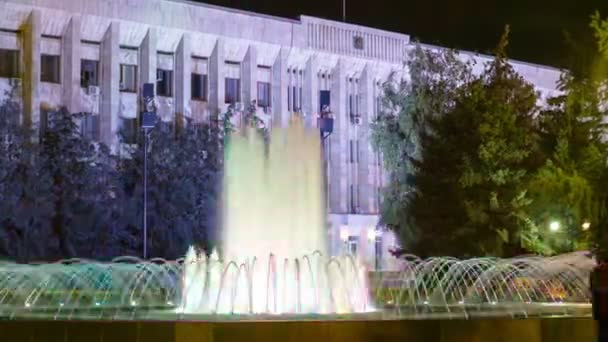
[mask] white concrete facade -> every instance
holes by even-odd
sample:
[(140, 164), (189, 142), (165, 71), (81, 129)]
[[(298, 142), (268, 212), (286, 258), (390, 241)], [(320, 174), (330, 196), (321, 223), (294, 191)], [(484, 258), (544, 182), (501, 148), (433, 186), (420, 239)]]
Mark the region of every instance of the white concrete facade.
[[(372, 265), (385, 269), (394, 267), (388, 249), (397, 244), (394, 236), (386, 231), (374, 235), (378, 225), (379, 191), (385, 184), (380, 158), (371, 148), (369, 126), (377, 113), (381, 83), (394, 71), (404, 71), (403, 59), (411, 45), (409, 36), (366, 27), (305, 16), (291, 20), (185, 1), (163, 0), (0, 0), (0, 49), (19, 50), (21, 82), (0, 77), (0, 91), (20, 82), (25, 123), (37, 128), (42, 108), (65, 106), (72, 112), (86, 112), (99, 116), (99, 138), (117, 151), (119, 147), (117, 133), (123, 120), (136, 118), (139, 110), (138, 94), (143, 83), (156, 83), (159, 69), (171, 72), (170, 91), (164, 96), (157, 95), (159, 116), (166, 121), (174, 120), (177, 115), (201, 121), (226, 110), (226, 83), (228, 79), (239, 79), (238, 97), (245, 105), (258, 98), (259, 82), (270, 84), (269, 107), (258, 109), (258, 114), (270, 125), (286, 125), (295, 111), (303, 113), (308, 127), (315, 127), (323, 91), (329, 91), (330, 107), (335, 119), (334, 132), (325, 143), (328, 170), (331, 252), (335, 254), (349, 248)], [(513, 61), (516, 70), (544, 94), (554, 92), (560, 73), (557, 69)], [(41, 55), (60, 55), (60, 81), (53, 83), (40, 81)], [(99, 83), (92, 87), (81, 87), (81, 60), (98, 61)], [(122, 65), (136, 65), (137, 92), (122, 91)], [(205, 75), (205, 97), (192, 98), (191, 74)], [(472, 58), (488, 59), (470, 54)], [(376, 264), (375, 255), (382, 257)]]

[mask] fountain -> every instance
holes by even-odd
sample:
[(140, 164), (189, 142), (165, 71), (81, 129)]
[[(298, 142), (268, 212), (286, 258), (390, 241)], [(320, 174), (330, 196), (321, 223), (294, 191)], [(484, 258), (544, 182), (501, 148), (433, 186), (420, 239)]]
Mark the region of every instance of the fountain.
[(335, 257), (327, 256), (324, 203), (321, 189), (320, 148), (317, 135), (308, 132), (297, 122), (286, 129), (274, 129), (267, 151), (260, 138), (251, 133), (234, 137), (227, 151), (226, 164), (223, 244), (210, 254), (190, 248), (183, 259), (171, 261), (161, 259), (143, 260), (132, 257), (117, 258), (108, 263), (76, 259), (47, 264), (30, 264), (0, 263), (0, 318), (33, 318), (111, 320), (193, 320), (272, 319), (278, 318), (303, 320), (314, 317), (326, 320), (344, 317), (350, 319), (467, 318), (494, 315), (510, 317), (553, 315), (588, 317), (591, 311), (588, 279), (595, 262), (586, 251), (550, 258), (531, 256), (508, 259), (492, 258), (459, 259), (444, 257), (424, 259), (409, 255), (403, 258), (402, 268), (396, 272), (368, 273), (358, 260), (350, 255)]
[(183, 308), (186, 313), (269, 313), (273, 314), (342, 313), (366, 312), (372, 309), (366, 284), (366, 272), (358, 260), (349, 256), (328, 259), (325, 222), (326, 215), (322, 184), (321, 158), (318, 134), (305, 131), (300, 120), (294, 120), (288, 129), (274, 128), (266, 154), (263, 139), (253, 131), (232, 137), (226, 151), (224, 190), (224, 222), (222, 251), (226, 262), (221, 262), (215, 253), (209, 258), (190, 249), (185, 258)]

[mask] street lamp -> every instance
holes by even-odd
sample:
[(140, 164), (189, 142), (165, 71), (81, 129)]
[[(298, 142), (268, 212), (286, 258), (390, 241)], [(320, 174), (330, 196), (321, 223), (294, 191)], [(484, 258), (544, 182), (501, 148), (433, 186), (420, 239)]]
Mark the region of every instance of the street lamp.
[(342, 226), (340, 232), (340, 238), (342, 241), (343, 254), (345, 254), (347, 250), (346, 245), (347, 247), (347, 243), (349, 236), (348, 226)]
[(329, 173), (329, 166), (326, 148), (325, 147), (325, 140), (333, 133), (334, 120), (331, 115), (331, 111), (327, 105), (323, 107), (321, 112), (317, 120), (317, 124), (319, 129), (321, 141), (321, 146), (323, 158), (324, 184), (326, 200), (326, 208), (329, 209), (329, 181), (328, 177)]
[(156, 120), (156, 110), (154, 102), (154, 83), (144, 83), (142, 93), (143, 101), (143, 106), (141, 125), (144, 132), (144, 193), (143, 216), (143, 258), (147, 260), (147, 154), (149, 139), (149, 130), (155, 126)]
[(589, 230), (590, 228), (591, 223), (589, 221), (585, 221), (582, 225), (582, 230), (585, 231)]
[(549, 229), (553, 232), (557, 232), (560, 228), (560, 223), (557, 221), (552, 221), (549, 226)]

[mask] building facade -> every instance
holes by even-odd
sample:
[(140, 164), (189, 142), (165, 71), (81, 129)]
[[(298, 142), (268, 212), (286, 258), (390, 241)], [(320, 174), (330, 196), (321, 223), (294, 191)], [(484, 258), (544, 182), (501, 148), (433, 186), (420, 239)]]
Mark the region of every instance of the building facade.
[[(117, 134), (121, 128), (131, 132), (138, 128), (139, 97), (143, 83), (155, 83), (157, 110), (161, 120), (170, 121), (182, 116), (197, 121), (207, 120), (212, 115), (225, 112), (232, 103), (250, 104), (256, 100), (257, 114), (269, 125), (286, 126), (294, 113), (303, 113), (307, 127), (316, 127), (317, 114), (327, 105), (334, 117), (334, 131), (325, 142), (325, 158), (327, 165), (330, 249), (333, 254), (348, 252), (356, 254), (375, 268), (388, 269), (396, 266), (388, 250), (398, 244), (393, 234), (378, 228), (380, 192), (386, 181), (381, 159), (370, 144), (370, 124), (379, 111), (381, 84), (393, 72), (404, 75), (403, 58), (412, 46), (409, 36), (366, 27), (305, 16), (292, 20), (197, 3), (173, 0), (0, 0), (0, 59), (7, 61), (0, 70), (0, 91), (16, 88), (23, 105), (23, 122), (35, 128), (44, 125), (44, 109), (64, 106), (71, 112), (88, 113), (80, 123), (82, 132), (109, 145), (115, 153), (122, 149)], [(554, 92), (560, 71), (551, 68), (513, 61), (514, 68), (546, 96)], [(464, 57), (485, 61), (488, 57), (460, 53)]]

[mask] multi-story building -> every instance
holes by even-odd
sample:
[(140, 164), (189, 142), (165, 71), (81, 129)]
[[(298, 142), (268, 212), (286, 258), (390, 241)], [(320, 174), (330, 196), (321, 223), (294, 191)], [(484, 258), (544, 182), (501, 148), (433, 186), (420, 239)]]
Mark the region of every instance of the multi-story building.
[[(232, 103), (250, 104), (255, 99), (258, 113), (269, 125), (287, 125), (291, 116), (298, 112), (303, 113), (307, 126), (315, 128), (318, 112), (327, 105), (335, 118), (334, 131), (325, 143), (328, 181), (328, 201), (332, 253), (351, 251), (378, 268), (390, 268), (392, 261), (387, 250), (397, 244), (393, 235), (378, 228), (379, 191), (385, 185), (380, 156), (370, 146), (370, 123), (378, 113), (381, 93), (380, 85), (394, 71), (402, 73), (405, 54), (412, 45), (407, 35), (306, 16), (293, 20), (178, 0), (0, 0), (0, 90), (15, 87), (20, 91), (24, 111), (23, 122), (37, 128), (43, 123), (45, 108), (64, 106), (71, 112), (87, 113), (81, 124), (82, 132), (107, 144), (119, 152), (118, 130), (136, 131), (140, 104), (138, 98), (143, 83), (155, 83), (159, 117), (167, 122), (183, 115), (198, 122), (225, 110)], [(559, 71), (551, 68), (513, 61), (514, 68), (544, 94), (554, 92)], [(461, 54), (483, 60), (489, 57)]]

